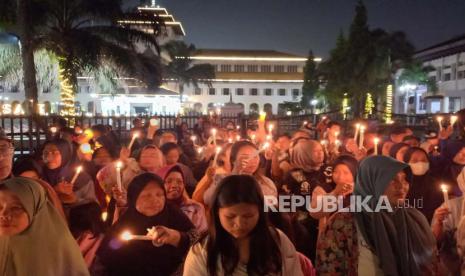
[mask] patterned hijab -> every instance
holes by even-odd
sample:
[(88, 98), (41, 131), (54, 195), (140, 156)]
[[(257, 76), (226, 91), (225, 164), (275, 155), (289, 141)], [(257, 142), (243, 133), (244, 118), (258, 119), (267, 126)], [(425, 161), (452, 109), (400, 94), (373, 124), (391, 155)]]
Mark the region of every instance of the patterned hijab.
[(317, 141), (308, 139), (303, 139), (295, 144), (290, 152), (290, 161), (291, 165), (295, 168), (301, 169), (306, 172), (310, 172), (313, 171), (316, 165), (313, 160), (312, 155), (313, 152), (316, 147), (322, 147)]

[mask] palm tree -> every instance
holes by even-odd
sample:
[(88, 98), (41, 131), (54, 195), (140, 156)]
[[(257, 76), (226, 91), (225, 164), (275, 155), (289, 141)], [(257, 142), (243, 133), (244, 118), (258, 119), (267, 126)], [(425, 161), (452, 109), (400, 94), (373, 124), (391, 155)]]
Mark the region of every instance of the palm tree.
[(192, 44), (188, 45), (181, 41), (170, 41), (161, 48), (166, 51), (169, 56), (171, 61), (168, 64), (165, 69), (165, 78), (177, 80), (181, 103), (183, 100), (184, 86), (192, 85), (197, 88), (199, 82), (206, 83), (209, 87), (211, 84), (211, 80), (215, 78), (215, 72), (213, 66), (210, 64), (197, 64), (193, 65), (191, 57), (195, 54), (196, 50), (195, 46)]
[[(34, 14), (30, 18), (28, 26), (32, 35), (31, 44), (34, 50), (45, 49), (56, 56), (58, 64), (61, 102), (64, 107), (61, 115), (74, 115), (74, 97), (77, 87), (77, 76), (83, 72), (95, 69), (110, 64), (120, 69), (126, 74), (144, 81), (147, 86), (152, 87), (158, 86), (161, 82), (161, 68), (158, 56), (148, 55), (137, 52), (135, 42), (142, 43), (158, 52), (159, 47), (155, 36), (136, 29), (126, 28), (118, 24), (115, 20), (124, 18), (120, 0), (18, 0), (18, 2), (26, 1), (30, 3), (29, 7), (34, 7)], [(153, 28), (153, 33), (157, 34), (161, 25), (156, 20), (149, 27)], [(16, 0), (5, 0), (11, 5), (16, 5)], [(26, 79), (30, 79), (26, 74), (31, 73), (24, 69)]]

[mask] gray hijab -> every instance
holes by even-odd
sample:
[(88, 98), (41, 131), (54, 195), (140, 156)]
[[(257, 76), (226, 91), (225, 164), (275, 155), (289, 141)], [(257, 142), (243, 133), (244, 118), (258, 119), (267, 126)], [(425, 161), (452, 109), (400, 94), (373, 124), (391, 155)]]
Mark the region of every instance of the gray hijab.
[[(426, 275), (433, 274), (432, 264), (435, 257), (436, 242), (425, 217), (418, 210), (408, 207), (394, 209), (394, 212), (381, 211), (377, 212), (361, 212), (355, 213), (356, 222), (364, 238), (380, 261), (380, 267), (386, 275), (400, 275), (404, 276), (415, 275)], [(407, 175), (412, 176), (408, 164), (399, 162), (392, 158), (383, 156), (372, 156), (362, 161), (358, 172), (353, 195), (362, 196), (374, 196), (368, 204), (374, 210), (378, 201), (390, 183), (400, 171), (406, 171)]]

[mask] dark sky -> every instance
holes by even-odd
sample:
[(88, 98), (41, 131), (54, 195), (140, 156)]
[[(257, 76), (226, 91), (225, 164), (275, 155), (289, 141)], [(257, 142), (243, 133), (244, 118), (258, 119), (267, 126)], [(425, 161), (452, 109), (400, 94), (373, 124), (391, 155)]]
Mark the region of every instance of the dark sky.
[[(354, 8), (357, 0), (157, 0), (157, 4), (168, 9), (178, 21), (181, 21), (187, 34), (186, 41), (193, 43), (199, 48), (267, 49), (271, 49), (306, 55), (311, 48), (316, 55), (327, 57), (330, 49), (334, 46), (335, 40), (341, 27), (346, 33), (354, 14)], [(465, 0), (364, 0), (368, 10), (368, 17), (370, 28), (379, 27), (389, 31), (402, 30), (406, 33), (418, 50), (461, 34), (465, 34)], [(123, 0), (129, 5), (139, 4), (139, 0)]]

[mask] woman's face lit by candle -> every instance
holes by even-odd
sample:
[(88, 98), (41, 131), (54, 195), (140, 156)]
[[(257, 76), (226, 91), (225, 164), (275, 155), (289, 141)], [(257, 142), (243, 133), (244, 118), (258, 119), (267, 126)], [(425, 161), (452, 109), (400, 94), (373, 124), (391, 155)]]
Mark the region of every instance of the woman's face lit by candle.
[(18, 197), (13, 193), (6, 189), (0, 189), (0, 237), (5, 236), (10, 236), (18, 234), (24, 231), (28, 227), (29, 223), (29, 218), (27, 213)]
[(62, 158), (61, 154), (56, 145), (52, 144), (48, 144), (44, 147), (43, 154), (43, 158), (45, 162), (46, 160), (46, 165), (48, 169), (56, 169), (60, 167), (62, 163)]
[(238, 239), (246, 238), (249, 234), (256, 226), (258, 222), (259, 216), (259, 212), (257, 206), (253, 204), (241, 203), (229, 206), (220, 208), (219, 211), (219, 216), (220, 222), (225, 231), (235, 238)]
[(388, 200), (393, 207), (399, 205), (403, 204), (404, 201), (409, 190), (409, 182), (407, 181), (405, 172), (402, 171), (398, 173), (390, 183), (384, 192), (384, 195), (387, 196)]
[(159, 150), (155, 148), (145, 148), (141, 153), (140, 159), (139, 162), (140, 167), (148, 171), (153, 171), (163, 167), (164, 163), (164, 159), (163, 155), (160, 150)]
[[(254, 147), (250, 146), (244, 146), (238, 151), (236, 163), (239, 163), (237, 165), (241, 166), (242, 170), (242, 173), (248, 174), (252, 174), (256, 172), (259, 166), (260, 160), (259, 156), (255, 154), (257, 151)], [(241, 162), (246, 162), (246, 164), (242, 165), (240, 165), (240, 161)]]
[(334, 169), (332, 177), (336, 185), (354, 184), (354, 179), (352, 174), (348, 166), (344, 164), (338, 164)]
[(454, 163), (461, 165), (465, 165), (465, 148), (462, 148), (454, 157), (453, 159)]
[(180, 155), (179, 150), (177, 149), (171, 149), (165, 156), (166, 164), (168, 165), (172, 165), (177, 163), (179, 159)]
[(150, 182), (151, 183), (147, 184), (138, 197), (135, 206), (137, 211), (142, 214), (149, 217), (154, 216), (161, 212), (165, 204), (165, 195), (164, 190), (154, 183)]
[(169, 173), (165, 180), (165, 184), (166, 196), (168, 200), (175, 200), (181, 197), (182, 197), (184, 190), (184, 182), (183, 177), (181, 173), (176, 171), (172, 171), (174, 172)]

